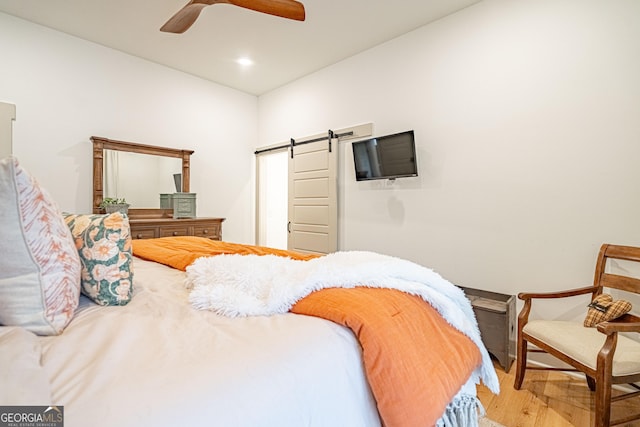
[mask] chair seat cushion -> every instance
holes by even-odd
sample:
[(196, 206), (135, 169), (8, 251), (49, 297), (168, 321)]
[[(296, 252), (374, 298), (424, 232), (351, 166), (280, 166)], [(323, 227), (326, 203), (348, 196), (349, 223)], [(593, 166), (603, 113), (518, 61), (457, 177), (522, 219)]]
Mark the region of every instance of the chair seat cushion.
[[(522, 329), (526, 334), (543, 342), (592, 369), (596, 370), (597, 355), (605, 341), (606, 335), (600, 333), (597, 329), (584, 327), (582, 323), (565, 321), (532, 320)], [(620, 334), (613, 362), (613, 376), (620, 376), (631, 375), (640, 373), (640, 343)]]

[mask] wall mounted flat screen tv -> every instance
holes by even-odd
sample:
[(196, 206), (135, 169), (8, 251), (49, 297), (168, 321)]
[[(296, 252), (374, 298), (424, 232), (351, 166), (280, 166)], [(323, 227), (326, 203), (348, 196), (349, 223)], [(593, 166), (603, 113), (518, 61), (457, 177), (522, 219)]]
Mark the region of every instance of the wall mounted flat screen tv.
[(418, 175), (414, 136), (414, 130), (378, 137), (352, 143), (356, 177), (357, 181), (380, 179), (393, 179), (401, 177), (410, 177)]

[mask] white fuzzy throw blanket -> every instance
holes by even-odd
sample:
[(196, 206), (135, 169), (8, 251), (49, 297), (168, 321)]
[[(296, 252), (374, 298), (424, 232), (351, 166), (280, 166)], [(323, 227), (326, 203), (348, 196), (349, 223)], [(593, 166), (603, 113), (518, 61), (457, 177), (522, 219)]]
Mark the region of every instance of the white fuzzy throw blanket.
[(462, 291), (433, 271), (410, 261), (371, 252), (357, 251), (344, 251), (334, 253), (307, 261), (300, 261), (273, 255), (222, 255), (199, 258), (187, 268), (186, 286), (191, 289), (190, 301), (195, 308), (210, 310), (227, 317), (269, 315), (287, 312), (296, 302), (316, 290), (335, 287), (348, 288), (359, 286), (378, 288), (392, 288), (419, 296), (434, 307), (451, 325), (470, 337), (482, 353), (482, 364), (474, 373), (476, 384), (481, 379), (492, 392), (499, 393), (499, 383), (489, 355), (481, 340), (477, 323), (471, 304)]

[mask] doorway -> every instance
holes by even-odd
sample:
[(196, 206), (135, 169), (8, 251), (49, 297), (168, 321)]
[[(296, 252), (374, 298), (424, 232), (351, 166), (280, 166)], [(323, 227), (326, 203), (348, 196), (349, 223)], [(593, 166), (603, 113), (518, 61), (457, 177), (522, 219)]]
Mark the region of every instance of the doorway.
[(12, 135), (13, 121), (15, 120), (16, 108), (14, 104), (0, 102), (0, 159), (12, 155)]
[(285, 149), (277, 151), (273, 151), (262, 153), (256, 157), (257, 174), (257, 245), (281, 249), (287, 249), (288, 195), (288, 151)]

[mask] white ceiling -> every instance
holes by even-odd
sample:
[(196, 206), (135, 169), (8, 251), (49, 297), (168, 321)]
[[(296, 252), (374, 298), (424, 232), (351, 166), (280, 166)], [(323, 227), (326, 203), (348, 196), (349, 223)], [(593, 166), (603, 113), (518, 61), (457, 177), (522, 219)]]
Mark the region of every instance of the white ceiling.
[[(194, 25), (182, 35), (159, 32), (159, 28), (189, 0), (0, 0), (0, 11), (106, 46), (252, 94), (259, 95), (473, 4), (481, 0), (302, 0), (306, 10), (306, 22), (294, 21), (259, 13), (227, 4), (218, 4), (206, 7)], [(239, 65), (236, 60), (243, 56), (251, 58), (255, 64), (249, 67)]]

